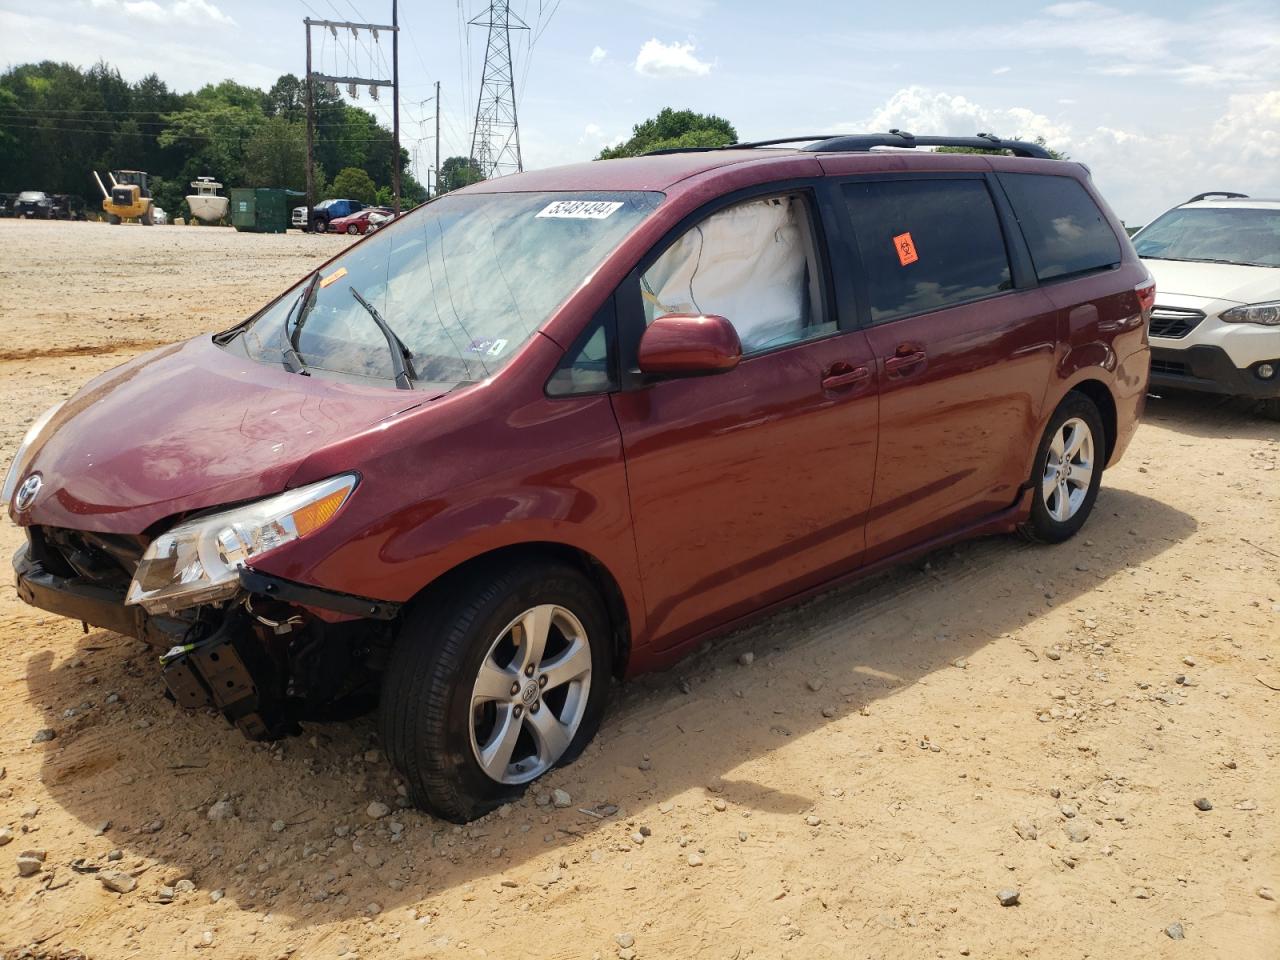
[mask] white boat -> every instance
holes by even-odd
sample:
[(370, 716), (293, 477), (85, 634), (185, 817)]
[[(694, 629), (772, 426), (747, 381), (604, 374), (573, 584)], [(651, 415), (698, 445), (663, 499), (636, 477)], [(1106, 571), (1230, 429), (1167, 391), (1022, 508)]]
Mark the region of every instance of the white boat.
[(198, 177), (196, 181), (191, 181), (191, 186), (195, 191), (194, 195), (189, 195), (185, 198), (194, 218), (207, 223), (217, 222), (225, 216), (229, 203), (229, 198), (218, 195), (217, 191), (224, 186), (210, 177)]

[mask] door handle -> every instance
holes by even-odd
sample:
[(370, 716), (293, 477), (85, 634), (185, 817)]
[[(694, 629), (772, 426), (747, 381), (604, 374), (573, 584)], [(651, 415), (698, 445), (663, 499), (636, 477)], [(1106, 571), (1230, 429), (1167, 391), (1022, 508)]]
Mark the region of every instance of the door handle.
[(851, 368), (848, 364), (841, 362), (832, 366), (823, 377), (821, 384), (823, 390), (835, 390), (857, 385), (869, 379), (871, 375), (870, 370), (865, 366)]
[(891, 377), (901, 377), (906, 375), (926, 361), (927, 356), (924, 350), (907, 345), (898, 347), (898, 352), (894, 355), (885, 359), (884, 364), (887, 375)]

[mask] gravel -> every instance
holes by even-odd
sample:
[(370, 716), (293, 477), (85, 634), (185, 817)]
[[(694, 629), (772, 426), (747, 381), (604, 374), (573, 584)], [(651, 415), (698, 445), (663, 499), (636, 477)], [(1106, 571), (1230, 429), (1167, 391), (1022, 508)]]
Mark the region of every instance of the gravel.
[(46, 852), (42, 850), (28, 850), (20, 853), (16, 860), (16, 864), (19, 876), (24, 877), (29, 877), (41, 872), (46, 856)]
[(232, 803), (228, 800), (220, 800), (211, 805), (206, 814), (208, 820), (213, 821), (225, 821), (234, 818), (235, 814), (235, 809)]
[(557, 788), (552, 791), (551, 800), (554, 807), (562, 809), (570, 807), (573, 801), (571, 795), (563, 789)]
[(1165, 928), (1165, 933), (1170, 939), (1177, 940), (1182, 940), (1186, 937), (1181, 923), (1175, 922)]
[(55, 739), (57, 735), (55, 730), (51, 728), (43, 728), (36, 732), (32, 739), (32, 743), (37, 744), (51, 741)]
[(371, 819), (380, 819), (389, 815), (391, 811), (388, 805), (379, 801), (372, 801), (366, 808), (366, 815)]
[(1014, 888), (1005, 888), (998, 891), (996, 895), (999, 903), (1003, 906), (1008, 907), (1014, 906), (1018, 904), (1020, 899), (1020, 893), (1018, 889)]
[(1214, 808), (1212, 802), (1206, 798), (1202, 797), (1194, 800), (1194, 806), (1201, 811), (1210, 811)]

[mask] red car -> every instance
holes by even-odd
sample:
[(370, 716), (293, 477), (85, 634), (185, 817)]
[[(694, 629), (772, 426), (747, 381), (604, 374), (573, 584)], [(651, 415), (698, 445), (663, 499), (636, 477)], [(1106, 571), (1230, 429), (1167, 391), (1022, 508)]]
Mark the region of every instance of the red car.
[[(663, 667), (746, 617), (966, 537), (1018, 531), (1046, 543), (1071, 538), (1090, 514), (1104, 469), (1121, 457), (1140, 419), (1149, 371), (1147, 324), (1155, 286), (1081, 164), (1047, 159), (1036, 145), (977, 138), (915, 138), (895, 133), (820, 139), (801, 149), (751, 145), (582, 164), (488, 181), (437, 199), (352, 246), (235, 328), (147, 353), (102, 376), (36, 422), (16, 454), (3, 494), (29, 542), (14, 558), (19, 596), (37, 607), (146, 640), (163, 652), (163, 677), (179, 705), (215, 705), (250, 737), (278, 737), (331, 703), (379, 694), (383, 743), (417, 804), (459, 822), (482, 814), (581, 752), (599, 726), (612, 680)], [(1013, 156), (874, 150), (950, 143), (1012, 151)]]
[[(392, 212), (388, 208), (370, 207), (346, 216), (331, 220), (328, 225), (328, 229), (333, 232), (355, 235), (364, 234), (371, 229), (375, 229), (379, 219), (390, 216)], [(371, 215), (375, 216), (372, 226), (370, 220)]]

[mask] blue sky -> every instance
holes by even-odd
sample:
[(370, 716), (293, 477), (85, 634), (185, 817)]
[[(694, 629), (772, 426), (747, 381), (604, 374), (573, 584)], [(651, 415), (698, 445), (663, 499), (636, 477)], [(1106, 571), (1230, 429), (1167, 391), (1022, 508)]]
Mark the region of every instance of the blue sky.
[[(1039, 135), (1088, 165), (1121, 218), (1139, 224), (1201, 190), (1221, 189), (1280, 196), (1280, 10), (1274, 3), (1096, 2), (956, 4), (922, 0), (909, 4), (700, 0), (512, 0), (512, 9), (539, 32), (513, 35), (526, 167), (537, 167), (584, 159), (628, 134), (632, 125), (667, 105), (720, 113), (735, 123), (742, 138), (900, 128), (920, 133)], [(183, 91), (225, 77), (267, 86), (282, 72), (303, 73), (303, 16), (386, 22), (390, 0), (46, 0), (40, 4), (0, 0), (0, 65), (48, 57), (87, 66), (103, 55), (132, 80), (152, 70)], [(424, 178), (433, 154), (433, 81), (443, 81), (443, 155), (467, 152), (484, 42), (483, 30), (459, 26), (486, 6), (479, 0), (401, 0), (402, 135)], [(386, 37), (377, 45), (349, 49), (317, 38), (317, 57), (325, 70), (376, 69), (391, 51)], [(357, 102), (388, 118), (389, 97), (374, 105), (364, 94)]]

